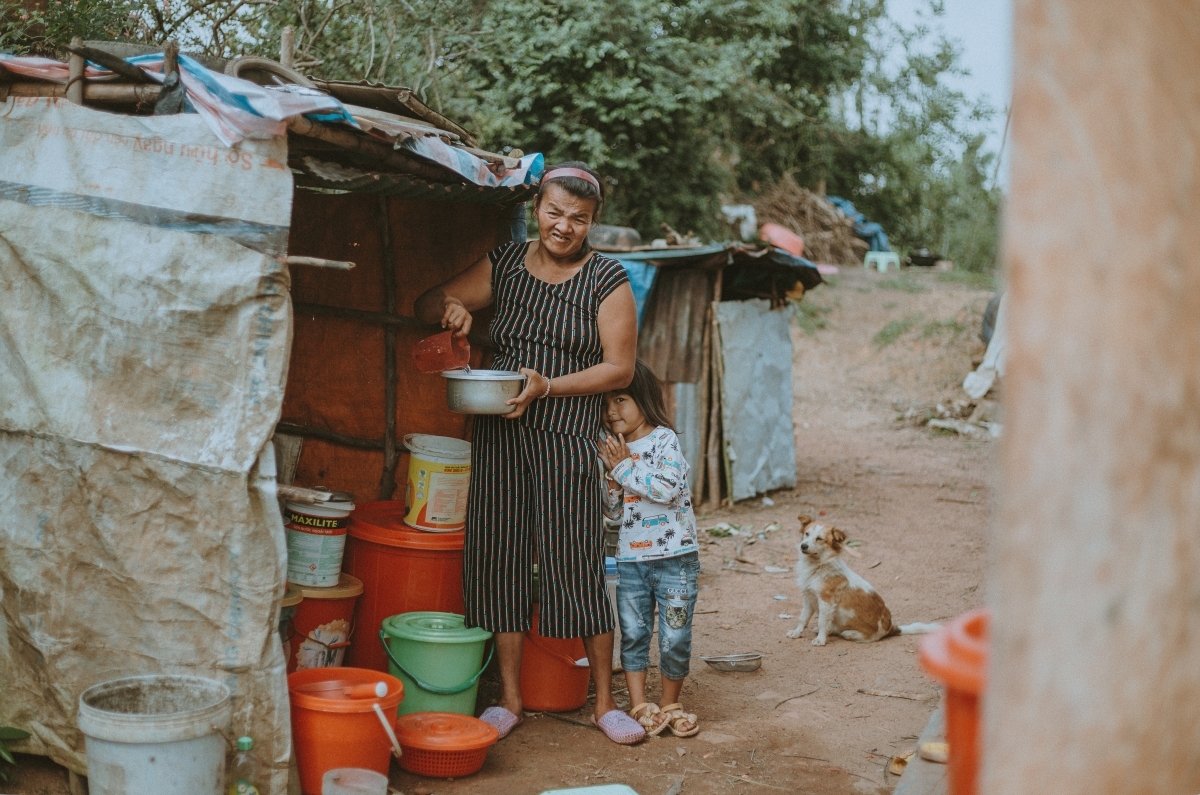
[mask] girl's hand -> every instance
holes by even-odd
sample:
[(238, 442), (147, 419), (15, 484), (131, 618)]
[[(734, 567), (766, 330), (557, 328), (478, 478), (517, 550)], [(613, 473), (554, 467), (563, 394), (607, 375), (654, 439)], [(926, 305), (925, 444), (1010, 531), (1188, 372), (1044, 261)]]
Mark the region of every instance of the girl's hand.
[(506, 401), (506, 405), (513, 406), (513, 411), (502, 416), (507, 419), (515, 419), (520, 417), (524, 414), (530, 403), (539, 398), (545, 393), (549, 380), (535, 370), (528, 368), (522, 368), (518, 371), (526, 377), (525, 387), (517, 397)]
[(598, 443), (598, 453), (609, 472), (626, 459), (632, 457), (622, 434), (615, 439), (610, 435), (606, 434), (604, 440)]
[(457, 338), (465, 338), (471, 329), (473, 318), (462, 302), (455, 298), (447, 297), (444, 302), (445, 309), (441, 321), (441, 327), (454, 331), (453, 336)]

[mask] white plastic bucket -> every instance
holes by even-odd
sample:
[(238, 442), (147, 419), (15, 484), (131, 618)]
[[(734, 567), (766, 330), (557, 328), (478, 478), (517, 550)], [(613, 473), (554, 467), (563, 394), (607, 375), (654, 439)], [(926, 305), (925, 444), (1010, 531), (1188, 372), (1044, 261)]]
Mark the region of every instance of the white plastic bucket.
[(350, 514), (354, 510), (353, 495), (342, 492), (333, 492), (333, 500), (317, 505), (288, 502), (286, 506), (286, 522), (288, 553), (288, 582), (311, 587), (329, 587), (338, 585), (340, 575)]
[(422, 434), (408, 434), (403, 438), (410, 454), (404, 523), (417, 529), (435, 532), (451, 532), (464, 529), (471, 470), (471, 444), (460, 439)]
[(389, 779), (385, 776), (375, 771), (358, 768), (340, 768), (327, 771), (322, 779), (323, 795), (387, 795)]
[(116, 679), (90, 687), (80, 697), (78, 724), (85, 736), (89, 792), (93, 795), (223, 795), (225, 782), (226, 741), (220, 732), (228, 731), (231, 720), (231, 694), (222, 682), (191, 676), (151, 675)]

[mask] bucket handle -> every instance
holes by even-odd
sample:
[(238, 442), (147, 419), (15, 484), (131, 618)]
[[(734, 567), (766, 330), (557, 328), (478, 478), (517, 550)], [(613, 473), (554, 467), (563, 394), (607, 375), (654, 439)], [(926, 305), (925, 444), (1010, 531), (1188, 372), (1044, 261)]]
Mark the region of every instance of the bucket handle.
[(576, 660), (549, 648), (540, 641), (540, 637), (529, 632), (525, 632), (525, 638), (539, 649), (543, 653), (558, 660), (569, 667), (590, 667), (579, 665)]
[(398, 670), (410, 679), (423, 690), (439, 695), (454, 695), (465, 691), (475, 685), (490, 663), (495, 651), (495, 643), (493, 642), (487, 657), (479, 671), (468, 679), (464, 684), (454, 687), (441, 687), (429, 684), (423, 681), (404, 668), (391, 652), (385, 632), (380, 630), (380, 639), (389, 660), (395, 665)]

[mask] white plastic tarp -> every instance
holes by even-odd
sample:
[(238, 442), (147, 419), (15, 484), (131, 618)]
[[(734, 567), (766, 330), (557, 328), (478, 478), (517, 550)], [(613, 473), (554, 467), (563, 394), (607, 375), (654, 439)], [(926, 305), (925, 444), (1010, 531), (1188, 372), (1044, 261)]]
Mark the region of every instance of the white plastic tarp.
[(19, 749), (47, 755), (84, 773), (84, 740), (76, 728), (77, 698), (87, 686), (123, 675), (181, 672), (224, 680), (235, 693), (232, 736), (253, 735), (265, 793), (285, 792), (290, 741), (284, 661), (276, 624), (287, 559), (269, 440), (279, 416), (290, 346), (291, 321), (284, 254), (291, 207), (292, 184), (284, 139), (248, 140), (229, 150), (195, 114), (139, 118), (105, 113), (58, 100), (11, 98), (0, 106), (0, 491), (5, 520), (0, 526), (0, 723), (29, 729), (35, 736)]
[(774, 489), (795, 487), (796, 483), (796, 465), (793, 420), (792, 344), (790, 330), (791, 306), (772, 310), (769, 302), (762, 299), (719, 302), (717, 309), (723, 372), (721, 381), (722, 423), (726, 454), (732, 470), (732, 498), (737, 501)]

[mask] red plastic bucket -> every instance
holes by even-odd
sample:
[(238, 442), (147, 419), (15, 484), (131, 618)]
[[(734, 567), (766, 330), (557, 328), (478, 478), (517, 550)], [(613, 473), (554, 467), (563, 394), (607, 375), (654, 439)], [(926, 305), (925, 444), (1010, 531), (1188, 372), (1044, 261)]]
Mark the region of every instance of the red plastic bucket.
[[(347, 767), (369, 769), (387, 776), (392, 752), (391, 742), (372, 705), (379, 704), (386, 718), (394, 728), (399, 705), (403, 699), (403, 685), (397, 678), (379, 672), (353, 668), (317, 668), (289, 674), (288, 678), (293, 742), (303, 795), (322, 795), (322, 778), (328, 770)], [(337, 689), (339, 684), (346, 686), (366, 685), (385, 682), (388, 689), (384, 698), (350, 698)], [(305, 691), (315, 687), (317, 691)]]
[(354, 634), (354, 615), (356, 602), (364, 590), (363, 583), (352, 575), (341, 573), (339, 585), (327, 588), (305, 587), (300, 589), (303, 599), (296, 606), (291, 625), (288, 673), (314, 668), (341, 666)]
[[(403, 523), (405, 504), (400, 501), (383, 501), (358, 506), (352, 518), (343, 569), (362, 581), (365, 589), (355, 610), (355, 625), (363, 638), (376, 639), (385, 619), (393, 615), (422, 611), (464, 614), (462, 579), (464, 532), (432, 533), (414, 530)], [(346, 664), (379, 671), (387, 671), (387, 659), (381, 643), (365, 641), (352, 644), (346, 656)]]
[[(578, 709), (587, 702), (590, 667), (587, 663), (585, 649), (581, 638), (560, 639), (543, 637), (538, 632), (539, 610), (534, 608), (531, 629), (525, 634), (520, 675), (520, 691), (524, 708), (529, 711), (562, 712)], [(582, 659), (583, 665), (576, 664)]]
[(919, 661), (928, 673), (945, 684), (946, 738), (949, 745), (949, 795), (972, 795), (976, 794), (980, 754), (979, 734), (980, 698), (986, 686), (987, 676), (990, 611), (979, 609), (959, 616), (936, 632), (922, 638), (918, 646)]

